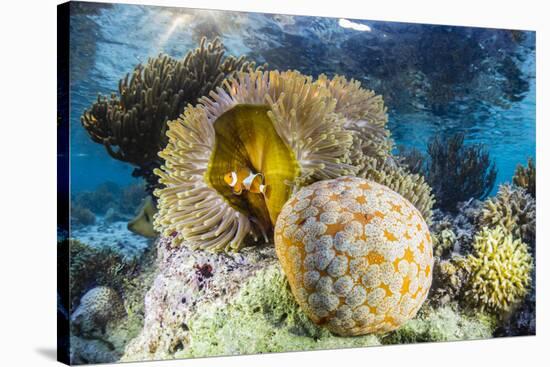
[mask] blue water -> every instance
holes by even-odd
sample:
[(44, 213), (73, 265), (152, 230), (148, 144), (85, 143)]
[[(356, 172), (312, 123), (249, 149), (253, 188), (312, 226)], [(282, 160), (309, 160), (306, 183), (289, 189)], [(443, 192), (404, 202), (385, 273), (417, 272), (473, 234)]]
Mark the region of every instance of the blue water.
[(77, 4), (72, 8), (71, 25), (71, 163), (73, 192), (92, 189), (108, 180), (124, 185), (137, 181), (130, 175), (134, 167), (112, 159), (101, 145), (92, 142), (79, 122), (82, 112), (92, 104), (99, 93), (107, 95), (116, 90), (118, 81), (137, 64), (161, 52), (180, 58), (196, 46), (202, 36), (220, 36), (230, 55), (245, 55), (260, 63), (266, 62), (274, 69), (297, 69), (306, 74), (342, 74), (362, 81), (363, 85), (383, 95), (389, 112), (389, 127), (397, 144), (425, 150), (427, 142), (435, 134), (451, 135), (463, 131), (467, 143), (484, 143), (498, 167), (497, 184), (511, 180), (516, 165), (535, 155), (535, 33), (530, 32), (326, 18), (196, 10), (128, 5)]

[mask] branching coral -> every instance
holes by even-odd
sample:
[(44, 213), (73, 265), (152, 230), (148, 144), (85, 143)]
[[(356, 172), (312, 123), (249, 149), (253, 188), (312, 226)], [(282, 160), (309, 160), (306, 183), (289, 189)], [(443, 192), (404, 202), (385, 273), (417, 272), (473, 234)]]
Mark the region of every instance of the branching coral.
[(366, 178), (388, 187), (401, 195), (413, 204), (421, 213), (427, 222), (430, 222), (432, 214), (432, 208), (435, 201), (430, 186), (425, 182), (424, 177), (418, 174), (409, 173), (406, 169), (398, 166), (390, 160), (384, 162), (380, 162), (372, 158), (365, 158), (365, 163), (356, 176)]
[(524, 188), (504, 184), (500, 186), (497, 195), (485, 201), (485, 202), (478, 219), (480, 226), (485, 226), (492, 227), (498, 225), (510, 233), (515, 237), (533, 246), (535, 241), (536, 233), (536, 205), (535, 201), (527, 192)]
[(533, 268), (533, 261), (526, 244), (515, 238), (504, 228), (498, 226), (491, 229), (485, 228), (475, 236), (473, 245), (474, 253), (466, 257), (465, 266), (470, 274), (465, 286), (465, 299), (474, 307), (482, 311), (487, 311), (499, 315), (510, 311), (524, 299), (528, 292), (531, 282), (531, 275)]
[(533, 159), (530, 158), (528, 159), (527, 168), (522, 165), (518, 165), (515, 171), (513, 178), (513, 182), (516, 186), (524, 188), (529, 194), (536, 198), (536, 167)]
[(482, 199), (488, 195), (494, 186), (497, 170), (486, 149), (480, 145), (464, 146), (464, 134), (457, 134), (447, 139), (442, 139), (437, 136), (432, 139), (428, 145), (429, 162), (427, 166), (426, 177), (427, 181), (433, 189), (437, 207), (447, 211), (456, 211), (456, 203), (473, 198)]
[[(266, 239), (272, 229), (279, 212), (291, 193), (301, 186), (315, 181), (357, 173), (364, 156), (389, 154), (388, 149), (385, 109), (380, 98), (360, 88), (357, 82), (338, 77), (330, 81), (323, 75), (317, 82), (295, 71), (281, 71), (240, 73), (224, 82), (224, 89), (218, 88), (196, 106), (189, 106), (178, 120), (168, 123), (168, 145), (159, 155), (166, 163), (155, 171), (164, 187), (155, 191), (160, 207), (154, 226), (165, 236), (176, 236), (173, 242), (177, 247), (184, 238), (193, 246), (214, 251), (237, 250), (244, 245), (244, 240), (250, 233), (256, 241), (261, 233)], [(263, 195), (247, 191), (238, 196), (224, 180), (225, 175), (243, 168), (262, 174), (268, 191)], [(373, 140), (356, 144), (370, 136)]]
[(149, 59), (146, 64), (136, 66), (133, 72), (119, 82), (118, 95), (113, 93), (110, 98), (99, 95), (96, 103), (83, 113), (81, 121), (93, 141), (104, 145), (110, 155), (116, 159), (136, 165), (134, 175), (144, 177), (147, 181), (150, 190), (158, 185), (152, 171), (161, 164), (156, 154), (166, 146), (166, 122), (178, 117), (187, 105), (196, 103), (199, 98), (220, 85), (224, 79), (238, 71), (255, 69), (255, 65), (244, 58), (224, 57), (224, 46), (218, 38), (209, 44), (204, 37), (198, 48), (190, 52), (180, 61), (164, 55)]

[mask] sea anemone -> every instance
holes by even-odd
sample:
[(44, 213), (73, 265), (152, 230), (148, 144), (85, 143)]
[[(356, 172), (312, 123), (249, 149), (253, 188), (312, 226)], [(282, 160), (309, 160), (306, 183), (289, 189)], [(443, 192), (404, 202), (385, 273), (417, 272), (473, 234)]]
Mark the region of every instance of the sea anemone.
[[(256, 240), (262, 235), (267, 241), (282, 207), (292, 193), (302, 186), (315, 181), (357, 174), (364, 156), (389, 154), (387, 139), (385, 109), (380, 97), (360, 88), (358, 82), (348, 81), (341, 77), (329, 80), (323, 75), (316, 81), (295, 71), (242, 72), (224, 82), (224, 88), (218, 88), (196, 106), (189, 106), (180, 118), (168, 123), (168, 146), (158, 155), (165, 161), (163, 166), (155, 171), (163, 188), (157, 190), (159, 211), (154, 224), (163, 235), (175, 237), (173, 243), (177, 247), (185, 238), (192, 247), (216, 251), (240, 249), (249, 233)], [(260, 175), (265, 192), (246, 190), (237, 194), (225, 178), (238, 171), (244, 168), (254, 175)], [(373, 139), (369, 142), (362, 142), (369, 137)]]
[(356, 176), (371, 180), (388, 187), (401, 195), (414, 205), (421, 213), (426, 221), (430, 224), (432, 215), (432, 208), (435, 202), (431, 187), (426, 182), (422, 175), (410, 173), (407, 169), (397, 165), (390, 157), (382, 161), (371, 157), (364, 156), (364, 163)]
[(497, 315), (510, 311), (525, 298), (528, 292), (531, 281), (531, 275), (533, 268), (533, 261), (526, 244), (519, 239), (514, 238), (508, 231), (500, 226), (489, 229), (485, 227), (475, 236), (473, 245), (474, 253), (468, 256), (465, 263), (469, 275), (466, 285), (465, 297), (475, 308), (493, 313)]

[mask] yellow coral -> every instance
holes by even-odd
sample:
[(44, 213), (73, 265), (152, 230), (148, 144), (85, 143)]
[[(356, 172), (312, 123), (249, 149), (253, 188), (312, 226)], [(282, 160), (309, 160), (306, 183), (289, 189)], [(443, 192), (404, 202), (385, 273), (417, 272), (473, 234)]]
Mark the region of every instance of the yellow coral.
[(336, 179), (317, 182), (298, 191), (284, 206), (275, 228), (275, 244), (277, 254), (297, 302), (313, 321), (340, 335), (359, 335), (394, 330), (414, 316), (425, 300), (431, 284), (433, 263), (432, 242), (428, 228), (419, 211), (403, 197), (386, 187), (369, 180), (353, 177), (342, 177)]
[[(366, 155), (355, 143), (359, 136), (375, 135), (387, 138), (388, 134), (385, 129), (386, 116), (382, 100), (371, 92), (362, 90), (356, 82), (337, 77), (332, 84), (323, 77), (316, 82), (296, 71), (244, 72), (224, 82), (224, 89), (218, 88), (207, 97), (200, 98), (200, 105), (188, 107), (179, 119), (168, 123), (168, 145), (159, 155), (166, 163), (155, 171), (163, 188), (157, 190), (159, 212), (154, 225), (165, 236), (174, 236), (173, 244), (177, 246), (185, 239), (191, 246), (216, 251), (240, 249), (249, 233), (256, 241), (262, 233), (266, 241), (283, 205), (291, 194), (303, 185), (323, 179), (329, 179), (357, 173), (363, 160), (354, 158)], [(267, 189), (265, 196), (248, 192), (237, 197), (222, 180), (222, 176), (242, 166), (263, 175)], [(383, 144), (372, 141), (371, 146)]]
[(469, 273), (466, 287), (465, 298), (477, 308), (498, 314), (509, 311), (516, 305), (521, 302), (528, 292), (531, 281), (531, 273), (533, 269), (533, 261), (526, 244), (513, 237), (510, 233), (500, 226), (491, 229), (483, 228), (481, 232), (476, 235), (473, 245), (474, 253), (467, 257), (464, 265)]

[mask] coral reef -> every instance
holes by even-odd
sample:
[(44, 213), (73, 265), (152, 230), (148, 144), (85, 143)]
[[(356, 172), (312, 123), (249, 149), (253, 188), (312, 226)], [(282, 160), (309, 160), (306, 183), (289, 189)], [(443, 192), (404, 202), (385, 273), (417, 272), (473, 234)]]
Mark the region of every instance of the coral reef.
[(83, 113), (81, 121), (93, 141), (104, 145), (108, 153), (114, 158), (137, 166), (134, 175), (144, 177), (150, 191), (157, 186), (157, 177), (151, 172), (160, 165), (157, 153), (164, 148), (167, 142), (165, 134), (167, 121), (177, 118), (188, 104), (194, 104), (200, 98), (221, 84), (224, 79), (238, 71), (255, 69), (255, 65), (244, 58), (224, 57), (224, 46), (218, 38), (209, 44), (203, 37), (198, 48), (190, 52), (180, 61), (166, 55), (150, 58), (146, 64), (136, 66), (133, 72), (119, 81), (118, 94), (113, 93), (110, 98), (99, 95), (96, 103)]
[(465, 262), (465, 267), (470, 274), (466, 283), (465, 292), (465, 297), (472, 306), (478, 310), (490, 312), (501, 316), (513, 310), (524, 299), (528, 292), (531, 284), (531, 274), (534, 268), (533, 261), (526, 244), (515, 238), (504, 228), (498, 226), (491, 229), (485, 227), (475, 236), (473, 245), (474, 254), (468, 255)]
[(388, 160), (381, 162), (372, 158), (365, 158), (365, 165), (358, 171), (357, 176), (369, 179), (387, 187), (398, 193), (409, 201), (417, 208), (428, 223), (431, 221), (432, 213), (432, 208), (435, 202), (430, 186), (425, 181), (423, 175), (410, 173), (404, 168), (400, 167)]
[(516, 169), (513, 177), (513, 181), (514, 185), (524, 188), (533, 198), (536, 198), (536, 167), (534, 162), (532, 158), (529, 158), (526, 168), (522, 165), (518, 165)]
[(446, 139), (436, 136), (429, 141), (428, 148), (429, 158), (426, 169), (425, 178), (432, 188), (436, 199), (436, 206), (444, 210), (457, 212), (456, 204), (471, 198), (484, 199), (491, 191), (495, 182), (497, 170), (494, 163), (490, 158), (488, 151), (481, 145), (464, 146), (464, 134), (457, 134)]
[(114, 288), (118, 292), (122, 292), (124, 279), (129, 278), (136, 274), (139, 268), (139, 259), (125, 259), (123, 255), (111, 248), (95, 248), (76, 240), (69, 240), (58, 243), (58, 252), (67, 251), (67, 246), (70, 256), (70, 266), (69, 270), (70, 290), (70, 305), (69, 309), (73, 310), (78, 304), (80, 297), (89, 289), (96, 286), (105, 286)]
[(423, 307), (419, 312), (416, 318), (408, 322), (401, 328), (389, 334), (381, 339), (382, 344), (393, 344), (465, 340), (480, 339), (484, 339), (492, 337), (496, 324), (494, 318), (489, 315), (483, 314), (471, 315), (461, 312), (456, 304), (451, 304), (439, 308)]
[(504, 184), (499, 187), (497, 195), (485, 201), (478, 219), (480, 227), (489, 227), (500, 226), (504, 229), (512, 234), (515, 238), (519, 238), (530, 245), (534, 254), (535, 247), (536, 227), (536, 205), (535, 201), (527, 192), (524, 188), (512, 186), (508, 184)]
[(107, 363), (117, 361), (122, 355), (125, 345), (138, 334), (142, 326), (141, 319), (127, 315), (121, 296), (112, 289), (107, 287), (96, 287), (87, 292), (82, 298), (80, 304), (71, 316), (71, 363), (75, 364), (92, 363)]
[(327, 328), (338, 335), (362, 335), (367, 333), (392, 331), (414, 316), (426, 298), (431, 284), (433, 263), (431, 237), (427, 226), (420, 214), (409, 201), (386, 187), (364, 179), (352, 177), (342, 177), (337, 179), (317, 182), (298, 191), (284, 206), (275, 229), (275, 245), (277, 254), (297, 301), (305, 312), (314, 322)]
[(434, 251), (436, 251), (436, 243), (442, 235), (444, 231), (452, 231), (455, 236), (452, 247), (445, 251), (442, 251), (440, 257), (447, 260), (452, 254), (469, 254), (472, 250), (472, 244), (474, 236), (478, 228), (478, 220), (479, 214), (484, 203), (478, 200), (472, 199), (457, 204), (457, 213), (444, 212), (439, 209), (433, 209), (432, 223), (430, 227), (431, 232), (434, 243)]
[[(385, 125), (387, 118), (381, 98), (361, 88), (358, 82), (338, 77), (329, 80), (323, 75), (316, 81), (295, 71), (281, 71), (240, 73), (224, 82), (225, 89), (218, 88), (195, 107), (188, 107), (179, 119), (168, 123), (168, 145), (159, 155), (165, 162), (161, 169), (155, 170), (163, 187), (154, 192), (158, 197), (159, 210), (154, 226), (165, 236), (175, 236), (174, 245), (178, 246), (185, 238), (191, 246), (215, 251), (238, 250), (246, 244), (244, 240), (250, 233), (255, 241), (262, 235), (267, 240), (282, 206), (295, 189), (310, 182), (356, 173), (363, 161), (361, 157), (378, 157), (388, 155), (391, 145)], [(223, 178), (243, 167), (263, 176), (268, 192), (264, 195), (247, 191), (237, 196)]]
[(122, 190), (120, 186), (113, 182), (106, 182), (97, 186), (95, 190), (91, 191), (85, 191), (75, 194), (70, 203), (77, 207), (81, 207), (90, 210), (97, 215), (103, 215), (111, 208), (119, 209), (116, 207), (122, 194)]
[[(156, 268), (156, 252), (150, 251), (144, 254), (130, 271), (112, 272), (108, 267), (104, 270), (108, 274), (103, 274), (93, 261), (105, 262), (95, 257), (90, 257), (87, 263), (81, 262), (78, 255), (74, 258), (81, 266), (71, 267), (71, 290), (77, 285), (82, 285), (80, 274), (75, 272), (80, 268), (83, 277), (89, 277), (91, 272), (87, 267), (99, 271), (91, 276), (97, 277), (97, 282), (92, 281), (88, 290), (79, 301), (78, 295), (72, 294), (74, 311), (71, 316), (71, 324), (72, 330), (70, 342), (72, 363), (102, 363), (115, 362), (121, 357), (128, 342), (137, 336), (143, 327), (145, 293), (152, 283)], [(77, 246), (82, 251), (89, 254), (90, 249)], [(96, 283), (100, 285), (92, 288)]]

